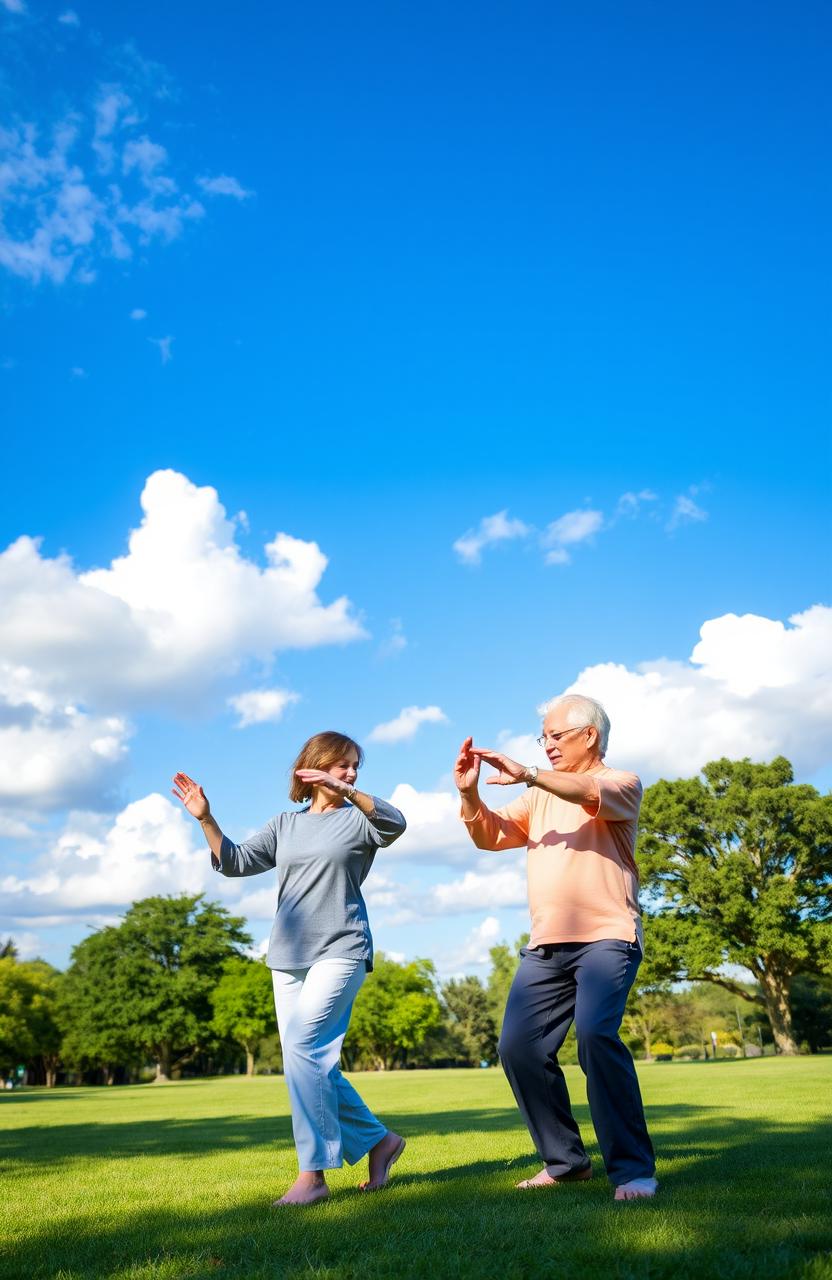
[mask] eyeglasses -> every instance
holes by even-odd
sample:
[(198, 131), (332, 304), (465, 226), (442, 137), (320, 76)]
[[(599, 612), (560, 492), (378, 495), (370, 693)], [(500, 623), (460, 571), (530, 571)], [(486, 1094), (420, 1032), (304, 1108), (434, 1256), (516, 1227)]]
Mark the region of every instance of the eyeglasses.
[(574, 726), (568, 729), (555, 733), (544, 734), (536, 739), (538, 745), (544, 748), (548, 742), (558, 743), (563, 737), (570, 733), (591, 727), (588, 724), (581, 726)]

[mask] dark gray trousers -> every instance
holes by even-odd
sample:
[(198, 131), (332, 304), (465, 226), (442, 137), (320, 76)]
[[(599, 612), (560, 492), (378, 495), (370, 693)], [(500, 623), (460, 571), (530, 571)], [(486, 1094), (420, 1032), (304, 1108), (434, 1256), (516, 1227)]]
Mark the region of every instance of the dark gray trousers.
[(569, 943), (522, 949), (519, 968), (509, 994), (499, 1045), (500, 1059), (535, 1146), (550, 1175), (556, 1177), (586, 1168), (590, 1163), (570, 1107), (569, 1097), (557, 1054), (574, 1019), (576, 1028), (579, 1061), (586, 1078), (590, 1112), (609, 1179), (616, 1185), (655, 1174), (655, 1162), (633, 1060), (618, 1034), (627, 998), (641, 960), (639, 945), (614, 938), (590, 943)]

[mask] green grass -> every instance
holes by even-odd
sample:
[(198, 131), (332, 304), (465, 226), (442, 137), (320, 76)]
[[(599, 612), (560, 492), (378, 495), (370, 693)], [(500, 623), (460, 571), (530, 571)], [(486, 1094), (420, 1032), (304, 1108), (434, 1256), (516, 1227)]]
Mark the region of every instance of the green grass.
[[(187, 1277), (372, 1280), (377, 1277), (478, 1277), (508, 1280), (595, 1276), (619, 1280), (660, 1277), (832, 1279), (832, 1057), (707, 1064), (650, 1064), (639, 1069), (659, 1163), (660, 1195), (651, 1203), (615, 1205), (593, 1141), (594, 1181), (544, 1191), (517, 1193), (512, 1184), (539, 1166), (499, 1070), (370, 1074), (354, 1078), (370, 1106), (410, 1141), (389, 1190), (369, 1197), (355, 1191), (363, 1166), (333, 1173), (331, 1200), (306, 1210), (271, 1210), (268, 1205), (296, 1173), (285, 1086), (281, 1078), (239, 1078), (113, 1089), (32, 1090), (0, 1097), (1, 1217), (0, 1276), (21, 1280), (109, 1277), (119, 1280), (183, 1280)], [(569, 1085), (587, 1143), (593, 1138), (580, 1071), (567, 1068)]]

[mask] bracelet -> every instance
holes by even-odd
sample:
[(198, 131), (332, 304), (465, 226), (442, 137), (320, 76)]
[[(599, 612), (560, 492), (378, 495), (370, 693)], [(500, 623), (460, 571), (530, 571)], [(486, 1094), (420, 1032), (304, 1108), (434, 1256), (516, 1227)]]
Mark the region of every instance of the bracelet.
[(534, 765), (525, 768), (524, 777), (527, 787), (531, 787), (534, 786), (537, 780), (538, 772), (538, 767)]
[(352, 803), (357, 793), (357, 788), (353, 787), (348, 790), (344, 793), (345, 797), (348, 801)]

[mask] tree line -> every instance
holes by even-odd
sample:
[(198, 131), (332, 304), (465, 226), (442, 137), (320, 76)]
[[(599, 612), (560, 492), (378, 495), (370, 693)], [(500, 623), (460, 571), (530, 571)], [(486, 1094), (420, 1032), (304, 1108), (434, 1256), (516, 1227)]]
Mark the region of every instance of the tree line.
[[(767, 765), (722, 760), (706, 765), (700, 778), (658, 782), (644, 792), (638, 851), (645, 914), (646, 958), (629, 1002), (623, 1031), (633, 1050), (650, 1057), (756, 1054), (771, 1046), (785, 1054), (832, 1045), (832, 797), (795, 783), (789, 762), (780, 757)], [(68, 971), (60, 973), (42, 960), (20, 961), (11, 942), (0, 950), (0, 1076), (47, 1084), (66, 1079), (113, 1083), (144, 1078), (150, 1064), (155, 1079), (238, 1070), (281, 1070), (269, 969), (246, 954), (251, 942), (242, 919), (200, 896), (150, 897), (132, 905), (120, 924), (94, 932), (74, 948)], [(440, 983), (429, 959), (400, 963), (381, 954), (357, 999), (344, 1049), (346, 1067), (389, 1069), (413, 1066), (472, 1066), (496, 1063), (499, 1023), (524, 939), (492, 948), (486, 980), (470, 976)], [(567, 1040), (562, 1059), (575, 1059), (575, 1040)], [(741, 965), (754, 979), (744, 982), (735, 971)]]

